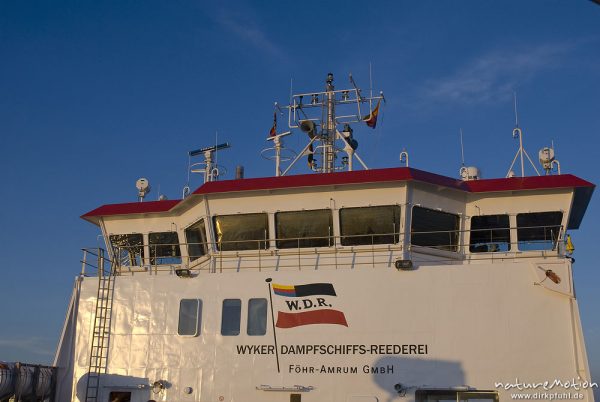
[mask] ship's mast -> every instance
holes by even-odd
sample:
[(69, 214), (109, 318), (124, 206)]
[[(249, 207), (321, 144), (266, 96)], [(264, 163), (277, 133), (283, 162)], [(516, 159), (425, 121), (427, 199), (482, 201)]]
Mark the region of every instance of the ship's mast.
[[(263, 150), (260, 154), (267, 159), (275, 161), (276, 176), (285, 176), (300, 158), (307, 157), (308, 165), (311, 170), (318, 173), (329, 173), (345, 170), (352, 171), (354, 166), (354, 158), (367, 171), (367, 166), (356, 152), (359, 143), (353, 138), (353, 130), (350, 126), (351, 123), (366, 123), (369, 127), (374, 128), (377, 116), (377, 109), (381, 101), (385, 99), (382, 92), (377, 96), (363, 96), (350, 74), (350, 82), (353, 88), (336, 90), (333, 84), (334, 78), (333, 74), (329, 73), (326, 78), (324, 91), (295, 94), (291, 94), (290, 105), (281, 108), (275, 103), (275, 113), (280, 112), (284, 109), (288, 109), (288, 125), (290, 130), (299, 129), (308, 136), (308, 142), (299, 153), (284, 149), (282, 137), (292, 132), (276, 133), (277, 124), (276, 119), (272, 130), (267, 140), (273, 140), (274, 146)], [(287, 167), (283, 168), (280, 162), (292, 160)], [(281, 155), (284, 150), (288, 151), (287, 160)], [(345, 154), (338, 163), (338, 154), (341, 152)], [(344, 128), (338, 131), (338, 125)], [(377, 104), (374, 110), (374, 100)], [(364, 108), (367, 103), (369, 108)], [(338, 115), (339, 110), (343, 111)], [(293, 153), (293, 157), (288, 156)]]
[[(187, 184), (183, 189), (182, 198), (186, 197), (191, 193), (190, 184), (190, 176), (192, 173), (204, 175), (203, 176), (204, 183), (215, 181), (219, 179), (219, 177), (226, 174), (226, 170), (223, 166), (219, 166), (216, 162), (216, 155), (219, 150), (226, 149), (232, 146), (228, 143), (224, 143), (195, 150), (189, 152)], [(197, 157), (202, 156), (205, 160), (198, 162), (192, 162), (192, 157)]]
[(326, 82), (326, 116), (325, 121), (326, 123), (322, 133), (322, 140), (324, 149), (323, 156), (323, 160), (322, 164), (324, 173), (329, 173), (334, 171), (335, 154), (334, 149), (334, 144), (336, 135), (335, 112), (335, 96), (333, 82), (333, 74), (329, 72)]

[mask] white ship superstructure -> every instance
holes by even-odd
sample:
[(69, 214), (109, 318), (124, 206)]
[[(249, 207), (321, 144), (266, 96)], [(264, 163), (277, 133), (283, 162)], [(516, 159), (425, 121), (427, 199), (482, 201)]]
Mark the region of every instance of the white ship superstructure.
[[(272, 135), (276, 177), (220, 180), (209, 158), (218, 146), (195, 152), (205, 156), (205, 183), (194, 191), (186, 190), (182, 199), (104, 205), (82, 216), (99, 227), (108, 250), (85, 250), (81, 275), (77, 277), (55, 363), (59, 369), (56, 401), (114, 402), (181, 401), (275, 402), (474, 401), (511, 400), (515, 382), (530, 384), (558, 381), (591, 381), (573, 281), (572, 247), (567, 232), (579, 228), (595, 185), (570, 174), (481, 179), (470, 169), (462, 181), (408, 167), (369, 170), (357, 153), (350, 123), (376, 117), (383, 95), (364, 97), (354, 83), (348, 91), (336, 91), (329, 76), (325, 91), (294, 96), (288, 108), (289, 128), (299, 128), (308, 135), (309, 144), (299, 153), (286, 159), (275, 119)], [(571, 392), (571, 399), (593, 401), (592, 388), (583, 385), (576, 390), (563, 384), (546, 392)], [(290, 166), (307, 156), (312, 174), (288, 175)], [(334, 108), (347, 104), (359, 110), (342, 116)], [(310, 117), (311, 104), (322, 116)], [(145, 183), (138, 186), (143, 199)]]

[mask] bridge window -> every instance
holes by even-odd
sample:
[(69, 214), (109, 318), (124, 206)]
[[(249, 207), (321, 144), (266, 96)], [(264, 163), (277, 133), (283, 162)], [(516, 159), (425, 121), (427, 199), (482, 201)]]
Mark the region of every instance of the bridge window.
[(400, 218), (400, 206), (396, 205), (389, 206), (381, 206), (350, 208), (342, 208), (340, 211), (341, 244), (345, 246), (380, 244), (394, 244), (399, 242)]
[(204, 218), (185, 229), (186, 242), (188, 243), (188, 248), (189, 260), (193, 261), (203, 256), (207, 253), (207, 241)]
[(327, 209), (321, 210), (296, 211), (286, 212), (279, 212), (275, 214), (276, 233), (277, 239), (276, 244), (277, 248), (327, 247), (333, 245), (333, 239), (332, 234), (333, 222), (331, 210)]
[(475, 216), (471, 218), (470, 245), (469, 251), (473, 253), (484, 252), (499, 252), (511, 250), (510, 237), (510, 224), (508, 215), (488, 215), (486, 216)]
[(223, 302), (222, 316), (221, 331), (221, 335), (228, 336), (236, 336), (240, 334), (241, 303), (241, 299), (224, 299)]
[(248, 307), (247, 334), (253, 336), (258, 336), (266, 334), (267, 319), (267, 300), (264, 298), (255, 298), (249, 300)]
[(531, 250), (547, 250), (554, 249), (557, 241), (561, 233), (562, 212), (540, 212), (536, 213), (523, 213), (517, 215), (517, 233), (519, 249), (524, 251)]
[(454, 214), (415, 206), (412, 210), (411, 241), (413, 245), (436, 248), (441, 250), (458, 251), (459, 227), (459, 216)]
[(267, 239), (269, 238), (267, 213), (256, 213), (254, 214), (222, 215), (213, 217), (213, 221), (217, 240), (217, 246), (219, 251), (246, 250), (266, 249), (269, 245)]
[(197, 336), (199, 332), (199, 328), (201, 327), (202, 300), (196, 299), (182, 299), (180, 302), (178, 328), (178, 334), (186, 336)]
[(181, 258), (178, 234), (175, 232), (156, 232), (149, 234), (150, 261), (151, 265), (170, 264), (181, 264)]
[(109, 238), (115, 254), (119, 260), (120, 264), (126, 266), (139, 266), (143, 265), (144, 255), (143, 238), (143, 234), (119, 234), (115, 235), (110, 235)]

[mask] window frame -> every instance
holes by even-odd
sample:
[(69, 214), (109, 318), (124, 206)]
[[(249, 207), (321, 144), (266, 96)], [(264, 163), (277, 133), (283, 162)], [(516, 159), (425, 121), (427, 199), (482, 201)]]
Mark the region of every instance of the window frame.
[[(249, 298), (248, 301), (246, 327), (246, 335), (251, 336), (265, 336), (267, 332), (268, 326), (268, 313), (269, 303), (266, 298)], [(251, 314), (251, 306), (253, 301), (264, 301), (264, 329), (259, 333), (250, 333), (250, 326), (253, 321)]]
[[(479, 215), (470, 217), (469, 236), (469, 252), (473, 254), (478, 254), (494, 252), (510, 252), (512, 249), (512, 240), (510, 218), (510, 214), (490, 214), (486, 215)], [(491, 217), (505, 218), (506, 222), (506, 226), (502, 226), (486, 228), (473, 229), (473, 222), (479, 218), (493, 218)], [(490, 232), (490, 237), (489, 241), (481, 241), (474, 243), (474, 232), (480, 232), (485, 235), (486, 232)], [(506, 233), (507, 241), (503, 241), (501, 236), (501, 241), (494, 241), (494, 234), (501, 231)], [(490, 250), (494, 244), (507, 245), (507, 250)], [(475, 247), (483, 247), (484, 245), (487, 249), (476, 250)], [(487, 240), (486, 238), (481, 240)]]
[[(203, 303), (202, 299), (194, 298), (189, 298), (187, 299), (180, 299), (178, 317), (177, 335), (184, 337), (198, 337), (201, 333), (202, 317)], [(194, 334), (184, 334), (180, 333), (182, 313), (182, 309), (181, 306), (183, 301), (195, 301), (196, 303), (195, 326), (194, 325), (195, 330)]]
[[(270, 248), (270, 236), (269, 217), (267, 212), (250, 212), (252, 213), (234, 214), (216, 214), (211, 217), (211, 222), (213, 231), (215, 238), (214, 242), (216, 250), (219, 252), (223, 252), (234, 251), (232, 252), (244, 251), (265, 250)], [(266, 231), (264, 239), (234, 240), (228, 240), (223, 245), (219, 239), (217, 220), (218, 218), (229, 217), (236, 217), (249, 216), (251, 215), (260, 215), (264, 216), (265, 222), (264, 228)], [(259, 246), (257, 247), (222, 247), (228, 244), (235, 245), (252, 244), (256, 244)]]
[(123, 396), (125, 396), (126, 393), (128, 397), (128, 399), (119, 399), (120, 401), (127, 402), (131, 402), (132, 400), (133, 393), (130, 391), (120, 390), (118, 389), (114, 390), (114, 389), (109, 391), (108, 400), (108, 402), (114, 401), (115, 399), (113, 398)]
[[(415, 246), (433, 249), (445, 252), (458, 253), (461, 249), (461, 243), (460, 245), (462, 220), (460, 214), (446, 211), (441, 209), (433, 208), (417, 205), (413, 205), (411, 209), (411, 224), (409, 232), (410, 234), (410, 245), (411, 247)], [(454, 217), (456, 225), (453, 230), (429, 231), (419, 231), (415, 233), (419, 235), (433, 234), (437, 235), (446, 233), (455, 235), (455, 239), (454, 239), (450, 239), (450, 244), (446, 245), (445, 244), (439, 245), (429, 245), (415, 244), (414, 241), (415, 234), (414, 230), (415, 216), (414, 212), (416, 207), (421, 210), (433, 212), (435, 214), (439, 214), (448, 215)], [(452, 244), (452, 240), (456, 241)]]
[[(516, 241), (519, 251), (552, 251), (557, 250), (558, 245), (561, 235), (564, 231), (563, 221), (565, 216), (564, 211), (558, 210), (560, 211), (541, 211), (517, 213), (515, 217), (516, 229)], [(560, 218), (557, 224), (540, 225), (532, 226), (521, 226), (519, 223), (520, 217), (523, 217), (527, 215), (541, 215), (543, 214), (557, 214)], [(527, 231), (544, 230), (544, 236), (549, 229), (551, 234), (551, 228), (558, 228), (556, 239), (545, 240), (545, 239), (540, 240), (534, 239), (533, 240), (525, 239), (521, 240), (522, 233)], [(543, 245), (550, 242), (551, 243), (551, 247), (538, 248), (537, 245)], [(531, 248), (523, 247), (523, 245), (534, 245)]]
[[(339, 219), (340, 244), (343, 246), (361, 246), (384, 245), (392, 245), (401, 244), (400, 233), (402, 222), (402, 207), (398, 204), (386, 204), (384, 205), (371, 205), (367, 206), (345, 207), (340, 208), (338, 213)], [(394, 215), (397, 210), (397, 222), (398, 226), (392, 234), (388, 233), (360, 234), (344, 234), (344, 211), (357, 210), (376, 209), (378, 208), (389, 208), (394, 210)], [(364, 238), (373, 240), (376, 237), (384, 238), (380, 241), (371, 241), (362, 243), (358, 243), (351, 241), (353, 239), (360, 240)], [(393, 242), (391, 243), (384, 239), (393, 235)], [(396, 223), (394, 216), (394, 224)]]
[[(179, 237), (179, 233), (176, 231), (171, 230), (167, 231), (163, 231), (149, 232), (148, 237), (149, 257), (150, 265), (162, 265), (181, 264), (182, 260), (181, 251), (181, 245)], [(173, 243), (157, 243), (153, 244), (151, 239), (153, 235), (162, 235), (167, 234), (175, 234), (177, 242)], [(176, 246), (176, 256), (158, 255), (157, 251), (161, 249), (161, 247), (170, 247)], [(169, 262), (162, 262), (166, 259), (174, 259), (179, 261)]]
[[(241, 335), (241, 326), (242, 310), (243, 304), (241, 298), (226, 298), (228, 299), (223, 299), (221, 307), (221, 320), (220, 335), (229, 337), (230, 336), (237, 336)], [(237, 313), (237, 317), (232, 317), (236, 320), (237, 326), (237, 333), (233, 332), (234, 333), (223, 333), (224, 330), (225, 316), (226, 311), (225, 306), (226, 301), (239, 301), (239, 307)]]
[[(274, 213), (275, 242), (276, 248), (281, 249), (304, 248), (333, 247), (335, 244), (335, 240), (333, 234), (334, 229), (333, 226), (333, 211), (328, 208), (323, 208), (321, 209), (302, 210), (290, 211), (278, 211)], [(325, 211), (329, 212), (328, 216), (329, 220), (328, 225), (328, 232), (327, 236), (290, 237), (280, 237), (278, 217), (281, 214), (308, 213), (315, 212), (323, 212)], [(319, 241), (326, 242), (326, 245), (310, 245), (306, 243), (311, 241)], [(289, 247), (282, 247), (283, 243), (290, 243)], [(292, 246), (291, 242), (295, 242), (297, 244)]]
[[(204, 217), (195, 221), (191, 224), (184, 228), (183, 233), (187, 254), (187, 258), (190, 263), (208, 255), (210, 251), (206, 219)], [(202, 228), (200, 235), (201, 239), (204, 238), (204, 242), (191, 242), (188, 238), (188, 231), (191, 231), (194, 226), (197, 225)], [(198, 247), (204, 253), (200, 255), (192, 257), (191, 249), (191, 245)]]
[[(120, 234), (118, 233), (116, 234), (109, 234), (108, 239), (110, 246), (114, 254), (118, 254), (119, 258), (119, 264), (121, 264), (123, 260), (123, 251), (128, 252), (126, 257), (131, 267), (142, 266), (145, 264), (145, 248), (144, 235), (141, 233), (124, 233)], [(141, 240), (140, 245), (129, 246), (125, 246), (115, 245), (113, 242), (113, 238), (119, 236), (139, 236)], [(132, 258), (131, 249), (137, 249), (133, 255), (133, 259)], [(134, 261), (138, 262), (139, 257), (139, 264), (132, 264), (133, 260)]]
[(457, 402), (481, 399), (483, 398), (467, 398), (466, 400), (462, 397), (470, 395), (475, 396), (482, 396), (491, 401), (495, 402), (499, 402), (499, 394), (497, 390), (465, 390), (437, 388), (435, 389), (417, 389), (415, 392), (415, 402), (443, 401), (448, 400), (454, 400)]

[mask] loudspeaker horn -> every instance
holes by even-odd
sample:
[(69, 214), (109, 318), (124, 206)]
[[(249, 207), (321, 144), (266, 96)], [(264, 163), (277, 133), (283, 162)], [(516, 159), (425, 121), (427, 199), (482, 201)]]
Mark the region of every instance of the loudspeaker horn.
[(304, 120), (300, 122), (300, 128), (302, 131), (307, 133), (311, 139), (314, 137), (315, 133), (316, 126), (314, 122), (310, 120)]

